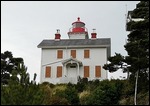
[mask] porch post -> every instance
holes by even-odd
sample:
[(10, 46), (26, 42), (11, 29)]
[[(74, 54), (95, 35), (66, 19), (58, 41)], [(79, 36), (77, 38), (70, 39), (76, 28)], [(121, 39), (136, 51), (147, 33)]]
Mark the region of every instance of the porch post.
[(64, 77), (67, 77), (66, 72), (66, 65), (65, 63), (63, 69), (64, 67)]
[(77, 69), (78, 73), (77, 71), (77, 76), (79, 76), (79, 63), (77, 62), (78, 71)]

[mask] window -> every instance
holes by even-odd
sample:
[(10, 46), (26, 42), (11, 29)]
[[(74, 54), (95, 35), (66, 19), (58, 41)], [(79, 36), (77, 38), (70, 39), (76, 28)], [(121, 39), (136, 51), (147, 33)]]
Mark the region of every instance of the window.
[(88, 50), (84, 50), (84, 58), (89, 58), (90, 56), (90, 51)]
[(76, 58), (76, 50), (71, 50), (71, 56), (74, 58)]
[(57, 77), (62, 77), (62, 66), (57, 66)]
[(59, 59), (63, 58), (63, 50), (57, 50), (57, 58)]
[(70, 68), (77, 68), (75, 67), (77, 66), (74, 65), (70, 66)]
[(89, 66), (84, 66), (84, 78), (90, 77), (89, 76)]
[(95, 66), (95, 77), (101, 77), (101, 66)]
[(46, 67), (45, 74), (45, 76), (46, 78), (51, 77), (51, 67), (47, 66), (49, 67)]

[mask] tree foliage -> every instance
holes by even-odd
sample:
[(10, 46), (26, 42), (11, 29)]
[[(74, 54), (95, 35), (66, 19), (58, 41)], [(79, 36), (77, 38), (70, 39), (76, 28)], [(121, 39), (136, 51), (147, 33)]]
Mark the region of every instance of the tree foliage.
[(99, 84), (99, 86), (95, 87), (97, 88), (93, 90), (88, 97), (86, 102), (84, 102), (88, 104), (86, 105), (118, 105), (119, 103), (119, 102), (121, 95), (121, 90), (123, 86), (123, 83), (119, 80), (110, 80), (112, 81), (106, 80), (101, 81)]
[[(130, 11), (130, 21), (127, 22), (126, 27), (127, 31), (131, 31), (130, 32), (128, 35), (127, 43), (124, 46), (128, 54), (128, 56), (125, 56), (124, 61), (127, 65), (130, 65), (130, 67), (123, 68), (127, 70), (129, 76), (129, 72), (131, 73), (130, 76), (130, 81), (131, 85), (134, 81), (135, 83), (135, 90), (134, 103), (136, 106), (137, 102), (137, 93), (141, 92), (139, 91), (145, 91), (143, 92), (149, 91), (149, 1), (141, 1), (141, 2), (137, 4), (136, 8), (132, 11)], [(118, 61), (121, 61), (122, 61), (121, 58), (117, 61), (117, 60), (114, 59), (120, 57), (117, 55), (113, 57), (110, 57), (109, 59), (111, 63), (109, 64), (105, 64), (103, 67), (103, 68), (108, 70), (111, 72), (116, 71), (118, 67)], [(117, 68), (115, 67), (116, 65), (117, 67)], [(112, 60), (110, 59), (113, 58)]]
[(119, 53), (115, 53), (115, 56), (110, 57), (109, 56), (108, 61), (112, 62), (109, 64), (104, 64), (103, 68), (106, 70), (109, 70), (109, 72), (114, 72), (118, 70), (120, 67), (121, 69), (124, 61), (125, 63), (125, 61), (124, 57), (120, 54)]
[(8, 80), (9, 80), (13, 70), (19, 71), (17, 70), (16, 70), (19, 64), (20, 65), (22, 62), (23, 64), (23, 59), (21, 58), (14, 58), (11, 52), (10, 51), (6, 51), (3, 53), (1, 53), (1, 83), (4, 84), (8, 84)]
[[(107, 59), (111, 62), (109, 64), (105, 64), (103, 68), (110, 71), (110, 72), (114, 72), (121, 68), (125, 71), (129, 70), (131, 74), (130, 76), (130, 80), (105, 80), (101, 81), (97, 80), (93, 81), (89, 81), (86, 79), (80, 79), (76, 85), (69, 83), (64, 85), (63, 89), (54, 89), (59, 85), (54, 85), (47, 82), (40, 84), (34, 83), (36, 79), (36, 73), (32, 82), (30, 81), (30, 77), (27, 72), (27, 68), (24, 64), (23, 58), (17, 58), (13, 57), (12, 53), (8, 51), (1, 53), (1, 105), (80, 105), (78, 104), (85, 105), (117, 105), (121, 104), (120, 100), (126, 98), (126, 103), (121, 102), (124, 104), (128, 104), (133, 103), (134, 86), (136, 72), (139, 70), (138, 91), (140, 95), (138, 98), (142, 99), (146, 94), (146, 100), (148, 100), (149, 96), (150, 95), (146, 93), (149, 91), (149, 1), (142, 1), (138, 3), (136, 9), (133, 10), (131, 14), (132, 18), (141, 18), (145, 20), (141, 21), (130, 21), (127, 25), (127, 29), (131, 32), (128, 36), (128, 43), (124, 46), (129, 56), (123, 56), (119, 53), (115, 53), (115, 56), (110, 57)], [(149, 104), (149, 101), (145, 101), (140, 101), (140, 104)], [(130, 67), (125, 68), (123, 63), (127, 63)], [(83, 94), (80, 99), (79, 94)]]
[[(135, 9), (131, 12), (131, 18), (132, 18), (127, 24), (127, 30), (131, 32), (127, 35), (128, 37), (127, 41), (128, 41), (124, 46), (128, 54), (128, 56), (123, 56), (120, 54), (116, 53), (116, 55), (108, 58), (108, 60), (111, 62), (108, 64), (106, 64), (102, 67), (105, 69), (110, 71), (108, 72), (114, 72), (118, 70), (120, 68), (122, 68), (123, 64), (121, 63), (125, 63), (131, 67), (126, 67), (124, 71), (128, 71), (131, 73), (130, 76), (131, 81), (135, 81), (135, 76), (138, 69), (139, 71), (139, 82), (146, 82), (145, 83), (140, 83), (140, 86), (138, 87), (142, 87), (142, 84), (146, 85), (149, 81), (149, 1), (142, 1), (137, 4)], [(139, 21), (135, 21), (135, 19), (142, 19)], [(146, 89), (148, 87), (147, 85)], [(131, 78), (132, 77), (134, 78)]]
[[(124, 46), (126, 51), (127, 51), (128, 55), (127, 57), (126, 55), (126, 60), (127, 64), (129, 64), (132, 66), (129, 69), (129, 71), (133, 74), (130, 77), (131, 81), (134, 81), (134, 77), (138, 69), (139, 73), (139, 79), (138, 88), (139, 90), (143, 88), (143, 85), (145, 88), (143, 89), (148, 89), (149, 75), (148, 76), (149, 72), (149, 1), (141, 1), (141, 2), (137, 4), (136, 8), (132, 11), (131, 16), (133, 19), (133, 20), (127, 23), (127, 27), (129, 27), (130, 34), (128, 36), (128, 41), (126, 45)], [(144, 20), (138, 21), (134, 21), (135, 18), (141, 18)], [(133, 78), (131, 78), (132, 76)]]
[(79, 105), (79, 98), (77, 90), (76, 90), (74, 85), (71, 85), (70, 82), (67, 86), (67, 88), (63, 90), (57, 90), (56, 94), (54, 95), (62, 98), (66, 98), (64, 99), (68, 100), (68, 104), (75, 105)]

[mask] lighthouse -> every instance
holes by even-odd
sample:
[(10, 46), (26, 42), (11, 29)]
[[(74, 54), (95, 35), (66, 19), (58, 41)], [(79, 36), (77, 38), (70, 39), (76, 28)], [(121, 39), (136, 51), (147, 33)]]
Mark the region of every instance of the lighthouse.
[(84, 22), (80, 21), (80, 20), (79, 16), (76, 21), (72, 23), (72, 26), (67, 33), (68, 33), (69, 39), (61, 39), (61, 36), (65, 36), (60, 34), (60, 30), (58, 28), (57, 31), (54, 35), (54, 39), (44, 39), (38, 46), (38, 48), (41, 48), (41, 73), (40, 82), (49, 82), (54, 84), (61, 83), (69, 83), (77, 84), (78, 80), (78, 78), (86, 78), (89, 80), (87, 81), (94, 80), (102, 80), (107, 79), (107, 71), (106, 71), (101, 67), (107, 62), (107, 58), (110, 57), (111, 51), (111, 39), (109, 38), (98, 38), (95, 30), (94, 28), (92, 34), (91, 32), (91, 36), (89, 39), (88, 31), (86, 27)]
[(85, 23), (81, 21), (80, 22), (80, 17), (79, 17), (76, 19), (78, 20), (72, 23), (72, 27), (70, 28), (68, 33), (69, 39), (88, 39), (89, 38), (88, 33), (88, 31), (86, 27), (85, 28)]

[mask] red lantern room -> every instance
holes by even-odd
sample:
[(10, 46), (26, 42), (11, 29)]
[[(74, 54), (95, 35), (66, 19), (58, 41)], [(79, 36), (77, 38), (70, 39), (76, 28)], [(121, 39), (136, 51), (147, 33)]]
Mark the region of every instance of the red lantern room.
[[(81, 21), (80, 20), (79, 16), (77, 19), (78, 20), (72, 23), (72, 28), (70, 28), (68, 33), (69, 37), (69, 38), (74, 39), (80, 39), (85, 38), (83, 39), (88, 38), (88, 35), (87, 28), (85, 28), (85, 23)], [(74, 37), (72, 36), (76, 36), (76, 38)], [(84, 34), (84, 38), (83, 36)], [(82, 37), (81, 38), (81, 36), (82, 36)]]
[(73, 29), (72, 27), (72, 32), (85, 32), (85, 23), (81, 22), (79, 16), (77, 21), (72, 23)]

